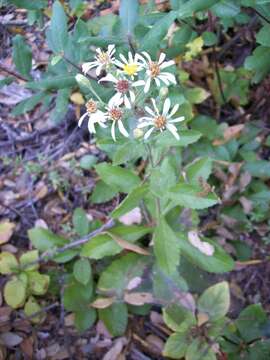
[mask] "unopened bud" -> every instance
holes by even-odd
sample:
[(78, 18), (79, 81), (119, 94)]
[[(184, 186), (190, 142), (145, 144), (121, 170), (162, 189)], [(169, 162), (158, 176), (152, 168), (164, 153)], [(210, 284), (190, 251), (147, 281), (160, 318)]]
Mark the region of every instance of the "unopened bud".
[(168, 93), (168, 87), (161, 87), (159, 93), (160, 97), (164, 98), (167, 97)]
[(133, 131), (133, 135), (135, 139), (137, 139), (141, 138), (144, 134), (143, 130), (139, 129), (140, 128), (135, 128)]

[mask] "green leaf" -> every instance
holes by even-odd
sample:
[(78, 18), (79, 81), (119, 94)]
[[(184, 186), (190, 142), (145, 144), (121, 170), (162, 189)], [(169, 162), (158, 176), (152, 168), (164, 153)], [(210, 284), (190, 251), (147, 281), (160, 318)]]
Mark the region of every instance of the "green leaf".
[(85, 309), (80, 311), (76, 311), (75, 314), (75, 325), (76, 327), (79, 331), (83, 332), (91, 328), (95, 322), (96, 320), (96, 310), (92, 308), (88, 308), (90, 309)]
[(179, 132), (180, 136), (180, 140), (176, 140), (169, 131), (165, 131), (157, 137), (157, 146), (163, 147), (167, 147), (176, 146), (185, 147), (190, 144), (197, 142), (201, 136), (201, 135), (202, 134), (197, 131), (193, 130), (180, 130)]
[(167, 192), (172, 186), (176, 185), (177, 181), (176, 170), (175, 172), (175, 167), (170, 158), (166, 157), (158, 168), (154, 168), (151, 172), (150, 181), (150, 189), (153, 194), (158, 197), (162, 198), (167, 197)]
[(177, 233), (179, 240), (180, 247), (182, 255), (186, 257), (188, 260), (202, 269), (211, 273), (222, 273), (227, 272), (233, 270), (234, 266), (234, 262), (232, 258), (222, 249), (222, 247), (212, 240), (207, 238), (201, 237), (201, 241), (206, 241), (212, 245), (215, 249), (214, 253), (211, 257), (206, 255), (200, 251), (190, 243), (186, 235), (182, 233)]
[(104, 163), (97, 164), (95, 168), (98, 174), (105, 183), (113, 188), (118, 190), (124, 193), (128, 193), (140, 184), (140, 180), (138, 176), (134, 174), (131, 170), (126, 169), (119, 166), (114, 166), (104, 162)]
[(249, 56), (245, 59), (245, 63), (244, 65), (246, 69), (251, 70), (255, 73), (253, 80), (254, 83), (259, 83), (270, 71), (270, 63), (268, 60), (270, 57), (270, 47), (260, 46), (258, 46), (253, 52), (251, 56)]
[(36, 248), (40, 251), (44, 251), (51, 250), (55, 247), (61, 246), (65, 245), (68, 241), (68, 240), (60, 236), (56, 235), (49, 230), (42, 228), (33, 228), (28, 231), (28, 235), (30, 240), (35, 247)]
[(30, 77), (30, 72), (32, 68), (32, 53), (30, 48), (25, 42), (24, 38), (20, 35), (16, 35), (13, 39), (13, 49), (12, 58), (18, 72), (25, 77), (28, 78)]
[(78, 282), (75, 278), (71, 277), (67, 285), (64, 290), (64, 295), (63, 300), (65, 309), (69, 311), (75, 311), (73, 312), (83, 311), (89, 308), (89, 303), (91, 299), (93, 291), (93, 285), (92, 280), (90, 281), (85, 285), (82, 284)]
[(112, 238), (112, 237), (106, 234), (102, 234), (93, 238), (82, 246), (81, 255), (82, 256), (88, 257), (91, 259), (99, 260), (107, 256), (111, 256), (115, 255), (119, 253), (123, 250)]
[(167, 35), (168, 29), (170, 26), (174, 21), (176, 19), (177, 13), (176, 11), (171, 11), (165, 15), (153, 25), (153, 26), (147, 33), (144, 37), (141, 42), (140, 49), (143, 50), (149, 51), (153, 54), (156, 54), (158, 46), (165, 36)]
[(31, 317), (31, 322), (35, 323), (39, 323), (43, 320), (44, 316), (44, 313), (39, 314), (33, 317), (31, 316), (34, 314), (40, 311), (41, 309), (40, 305), (37, 302), (34, 297), (30, 296), (26, 303), (25, 304), (24, 308), (24, 312), (27, 317)]
[(10, 0), (11, 3), (22, 9), (33, 10), (43, 9), (47, 7), (48, 3), (47, 4), (47, 0), (37, 0), (33, 1), (25, 0)]
[(48, 275), (42, 274), (36, 271), (32, 271), (27, 273), (29, 286), (29, 290), (31, 294), (36, 295), (43, 295), (47, 292), (49, 285), (50, 281), (50, 277)]
[(257, 34), (256, 37), (257, 42), (264, 46), (269, 47), (270, 47), (270, 40), (269, 36), (270, 30), (270, 26), (269, 24), (265, 24), (260, 30)]
[(62, 6), (59, 1), (55, 1), (52, 8), (52, 16), (51, 21), (50, 28), (48, 29), (46, 34), (48, 43), (51, 50), (57, 53), (60, 52), (64, 51), (66, 46), (67, 46), (68, 41), (68, 37), (67, 18), (64, 10)]
[(39, 93), (34, 95), (22, 101), (13, 108), (11, 113), (13, 116), (17, 116), (25, 113), (32, 110), (35, 106), (43, 100), (46, 96), (43, 92), (41, 92)]
[(14, 277), (9, 281), (5, 284), (4, 291), (4, 298), (7, 304), (13, 308), (14, 309), (16, 309), (20, 307), (24, 304), (26, 297), (26, 283), (19, 278), (18, 277)]
[(97, 157), (93, 155), (86, 155), (82, 157), (80, 161), (80, 167), (86, 170), (90, 170), (95, 165), (97, 161)]
[(135, 208), (147, 193), (149, 189), (148, 185), (146, 184), (142, 184), (144, 185), (140, 185), (132, 190), (122, 202), (111, 214), (112, 218), (118, 218), (123, 215)]
[(231, 0), (219, 0), (217, 4), (212, 7), (212, 12), (217, 16), (223, 18), (232, 18), (236, 16), (240, 13), (240, 7), (238, 4)]
[(71, 89), (69, 88), (65, 88), (58, 90), (57, 93), (55, 105), (53, 109), (50, 114), (50, 118), (53, 123), (58, 124), (64, 120), (66, 114), (68, 109), (69, 99), (71, 91)]
[(99, 279), (98, 284), (98, 289), (103, 292), (116, 293), (120, 297), (122, 296), (125, 289), (129, 283), (132, 278), (139, 277), (142, 275), (147, 262), (146, 257), (138, 255), (133, 253), (130, 253), (123, 256), (119, 259), (113, 261), (102, 273)]
[(145, 151), (144, 145), (141, 143), (134, 142), (132, 143), (128, 142), (122, 145), (120, 145), (113, 156), (113, 165), (116, 165), (125, 164), (129, 161), (133, 161), (138, 159), (138, 158), (142, 157)]
[(209, 344), (200, 342), (199, 338), (192, 341), (192, 342), (188, 347), (186, 354), (185, 360), (216, 360), (216, 356), (211, 347)]
[(256, 161), (250, 161), (244, 164), (244, 165), (243, 169), (248, 172), (254, 177), (256, 177), (264, 179), (269, 179), (270, 177), (270, 161), (264, 160), (258, 160)]
[(179, 264), (180, 258), (180, 249), (179, 242), (175, 234), (166, 222), (164, 218), (161, 218), (155, 230), (154, 235), (154, 251), (156, 258), (157, 263), (161, 269), (167, 274), (171, 274), (175, 272), (176, 269)]
[(98, 314), (99, 312), (99, 319), (102, 320), (108, 330), (112, 336), (119, 336), (123, 335), (126, 329), (128, 321), (128, 313), (126, 304), (122, 303), (116, 303), (111, 306), (107, 308), (103, 309), (99, 309)]
[(81, 208), (76, 208), (73, 214), (72, 220), (74, 228), (77, 234), (81, 236), (82, 237), (86, 236), (89, 232), (89, 220), (88, 220), (86, 212)]
[(58, 75), (47, 79), (43, 79), (39, 81), (31, 82), (27, 83), (26, 87), (31, 89), (34, 90), (43, 90), (45, 91), (63, 89), (72, 87), (77, 85), (76, 80), (74, 76), (70, 75)]
[(73, 268), (73, 274), (76, 280), (82, 284), (85, 285), (90, 281), (92, 272), (89, 260), (87, 259), (80, 259), (76, 261)]
[(127, 36), (128, 36), (133, 33), (133, 30), (136, 24), (138, 17), (139, 4), (138, 0), (121, 0), (120, 5), (119, 13), (124, 32)]
[(183, 19), (187, 17), (189, 17), (195, 12), (206, 10), (207, 10), (212, 6), (219, 2), (219, 0), (190, 0), (185, 3), (181, 5), (179, 11), (177, 12), (177, 16), (179, 19)]
[(127, 241), (134, 242), (141, 238), (145, 235), (151, 232), (152, 232), (152, 228), (145, 226), (139, 226), (133, 225), (131, 226), (121, 225), (113, 228), (110, 231), (112, 234), (120, 237)]
[(178, 304), (172, 304), (167, 307), (163, 309), (163, 318), (166, 325), (171, 329), (176, 332), (185, 332), (192, 326), (196, 325), (196, 319), (193, 313), (189, 310)]
[(240, 314), (238, 318), (235, 323), (241, 335), (246, 342), (250, 342), (254, 340), (262, 337), (262, 330), (264, 325), (267, 321), (267, 316), (264, 310), (260, 304), (254, 304), (245, 308)]
[(168, 196), (172, 201), (174, 205), (179, 205), (186, 208), (195, 209), (204, 209), (212, 206), (218, 203), (220, 201), (215, 194), (211, 193), (206, 195), (202, 194), (203, 192), (201, 188), (197, 186), (189, 184), (184, 183), (180, 183), (170, 189), (168, 193)]
[(20, 257), (19, 261), (21, 266), (23, 266), (25, 272), (26, 271), (32, 271), (37, 269), (39, 265), (38, 264), (34, 264), (27, 266), (25, 265), (30, 264), (38, 260), (39, 256), (39, 254), (37, 250), (31, 250), (33, 251), (28, 251), (22, 254)]
[(3, 274), (10, 274), (17, 270), (18, 268), (18, 262), (15, 256), (9, 252), (3, 251), (0, 255), (0, 273)]
[(208, 157), (203, 157), (201, 158), (195, 159), (194, 161), (185, 168), (186, 175), (189, 182), (190, 183), (195, 185), (200, 183), (200, 178), (206, 181), (210, 175), (212, 170), (212, 160)]
[(212, 286), (205, 290), (199, 298), (198, 303), (198, 310), (208, 315), (210, 320), (214, 321), (218, 320), (226, 315), (229, 309), (230, 305), (230, 295), (229, 286), (227, 282), (223, 281)]
[(205, 31), (204, 33), (203, 31), (202, 37), (205, 45), (208, 46), (212, 46), (216, 44), (218, 40), (218, 39), (215, 33), (207, 31)]
[(98, 204), (106, 202), (110, 200), (116, 196), (118, 192), (118, 191), (114, 189), (108, 185), (104, 182), (100, 180), (100, 181), (97, 182), (94, 190), (90, 198), (91, 202), (94, 204)]
[(170, 335), (165, 344), (164, 350), (163, 351), (163, 355), (170, 358), (177, 359), (184, 358), (187, 349), (189, 344), (189, 341), (186, 333), (179, 332), (181, 333), (175, 333), (171, 335)]

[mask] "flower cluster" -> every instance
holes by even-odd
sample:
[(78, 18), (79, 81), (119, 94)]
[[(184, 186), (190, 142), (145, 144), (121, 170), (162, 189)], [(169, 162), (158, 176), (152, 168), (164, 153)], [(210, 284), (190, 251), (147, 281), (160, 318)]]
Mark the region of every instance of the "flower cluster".
[[(88, 128), (90, 133), (96, 133), (95, 127), (96, 123), (102, 127), (107, 127), (107, 123), (111, 121), (111, 134), (114, 141), (116, 141), (116, 126), (124, 137), (129, 137), (129, 134), (125, 127), (126, 114), (136, 105), (136, 99), (142, 92), (147, 95), (151, 88), (152, 83), (158, 87), (162, 85), (168, 86), (176, 83), (175, 76), (171, 73), (164, 70), (174, 64), (174, 61), (165, 61), (165, 54), (161, 52), (158, 61), (153, 61), (148, 53), (144, 52), (141, 54), (136, 53), (134, 57), (130, 51), (127, 58), (120, 53), (119, 60), (114, 58), (115, 50), (115, 45), (109, 45), (107, 51), (102, 51), (99, 47), (96, 51), (95, 61), (82, 64), (82, 70), (84, 74), (95, 68), (97, 77), (101, 75), (102, 71), (106, 71), (106, 76), (101, 78), (98, 82), (113, 82), (115, 93), (109, 101), (107, 107), (104, 103), (103, 110), (99, 108), (100, 104), (91, 99), (86, 103), (86, 113), (82, 115), (79, 121), (79, 126), (81, 126), (84, 119), (88, 116)], [(177, 140), (180, 137), (174, 124), (184, 120), (184, 117), (172, 118), (177, 111), (180, 105), (175, 105), (170, 112), (171, 104), (169, 97), (165, 100), (162, 112), (159, 111), (155, 99), (151, 98), (153, 109), (147, 106), (145, 108), (146, 116), (139, 118), (137, 128), (141, 129), (146, 127), (150, 127), (143, 136), (146, 140), (155, 129), (161, 132), (166, 129), (170, 131)], [(141, 88), (140, 92), (136, 88)]]

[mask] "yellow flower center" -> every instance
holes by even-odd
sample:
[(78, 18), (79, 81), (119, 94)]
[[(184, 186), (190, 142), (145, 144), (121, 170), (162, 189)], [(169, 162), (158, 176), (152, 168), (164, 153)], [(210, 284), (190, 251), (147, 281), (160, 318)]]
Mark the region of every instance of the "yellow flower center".
[(123, 114), (121, 110), (119, 108), (115, 107), (113, 108), (109, 111), (109, 115), (110, 117), (113, 121), (117, 121), (121, 119)]
[(151, 75), (152, 79), (153, 78), (157, 77), (160, 73), (160, 67), (158, 63), (156, 62), (152, 62), (149, 64), (149, 68)]
[(88, 113), (95, 113), (97, 110), (97, 106), (96, 102), (91, 99), (86, 103), (86, 108)]
[(161, 129), (165, 128), (166, 123), (167, 121), (165, 117), (161, 115), (157, 116), (154, 120), (154, 124), (156, 128)]
[(123, 68), (124, 72), (128, 75), (131, 76), (137, 73), (138, 69), (138, 65), (134, 63), (129, 63), (131, 64), (125, 64)]
[(101, 52), (98, 56), (98, 60), (103, 64), (108, 64), (110, 59), (108, 54), (106, 53), (108, 52)]

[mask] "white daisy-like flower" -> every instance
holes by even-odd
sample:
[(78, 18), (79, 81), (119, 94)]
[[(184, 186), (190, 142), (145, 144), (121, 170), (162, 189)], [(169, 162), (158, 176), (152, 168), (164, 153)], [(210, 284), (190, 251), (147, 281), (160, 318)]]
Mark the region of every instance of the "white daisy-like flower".
[(90, 69), (95, 68), (96, 68), (96, 74), (98, 77), (103, 69), (107, 69), (110, 65), (115, 63), (114, 52), (115, 54), (115, 45), (108, 45), (108, 47), (107, 51), (103, 51), (99, 48), (96, 49), (97, 56), (96, 54), (95, 59), (95, 60), (91, 62), (89, 62), (82, 64), (82, 70), (85, 75)]
[(146, 93), (149, 91), (152, 80), (154, 80), (157, 86), (161, 86), (162, 81), (165, 85), (176, 84), (176, 80), (174, 75), (168, 72), (164, 71), (162, 71), (166, 68), (171, 66), (175, 64), (174, 60), (166, 61), (165, 60), (166, 55), (163, 53), (161, 53), (158, 61), (153, 61), (150, 56), (147, 52), (142, 52), (142, 53), (145, 57), (147, 60), (144, 59), (144, 67), (146, 70), (146, 79), (144, 82), (144, 92)]
[(129, 109), (131, 109), (132, 105), (135, 101), (135, 94), (132, 88), (138, 86), (142, 86), (144, 83), (143, 79), (135, 82), (133, 82), (123, 77), (117, 78), (113, 75), (109, 74), (103, 78), (98, 81), (102, 82), (105, 81), (113, 82), (115, 87), (116, 93), (111, 99), (114, 103), (124, 102), (125, 107)]
[(78, 123), (79, 128), (82, 124), (84, 119), (88, 116), (89, 120), (88, 121), (88, 129), (90, 133), (96, 133), (95, 126), (96, 123), (100, 125), (100, 126), (104, 128), (108, 127), (104, 124), (106, 122), (106, 118), (105, 113), (98, 109), (97, 104), (94, 100), (90, 99), (86, 104), (86, 109), (87, 109), (86, 113), (81, 116)]
[(146, 105), (145, 110), (150, 116), (143, 117), (139, 119), (139, 123), (137, 128), (142, 128), (151, 126), (150, 130), (147, 130), (144, 136), (144, 139), (147, 139), (155, 129), (161, 132), (167, 129), (171, 132), (174, 137), (178, 140), (181, 139), (174, 124), (182, 121), (185, 119), (183, 116), (172, 119), (172, 117), (177, 111), (179, 107), (179, 104), (174, 105), (174, 106), (170, 112), (171, 102), (169, 98), (166, 98), (165, 102), (164, 102), (162, 114), (158, 109), (155, 100), (152, 98), (151, 100), (153, 105), (154, 111)]
[(128, 58), (127, 58), (122, 54), (119, 55), (120, 59), (121, 57), (122, 62), (118, 60), (115, 60), (115, 64), (119, 67), (120, 67), (124, 74), (130, 76), (132, 80), (134, 77), (139, 71), (143, 70), (143, 65), (144, 59), (137, 52), (134, 57), (130, 51), (128, 54)]
[(116, 101), (112, 98), (109, 102), (107, 108), (107, 112), (105, 115), (107, 119), (112, 121), (111, 132), (112, 137), (115, 142), (116, 140), (115, 129), (117, 124), (120, 133), (124, 136), (129, 138), (129, 134), (125, 128), (123, 122), (123, 117), (124, 113), (122, 109), (119, 107), (123, 104), (123, 100), (122, 98), (119, 102), (118, 100)]

